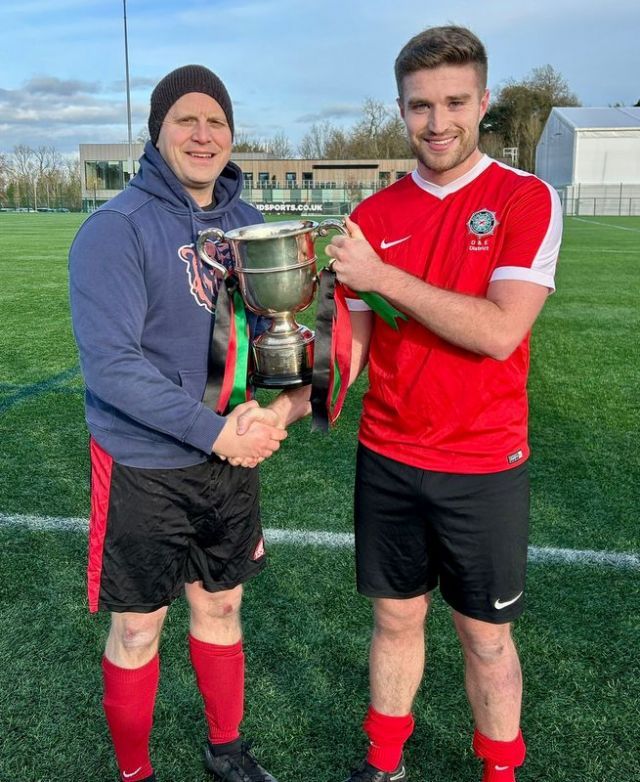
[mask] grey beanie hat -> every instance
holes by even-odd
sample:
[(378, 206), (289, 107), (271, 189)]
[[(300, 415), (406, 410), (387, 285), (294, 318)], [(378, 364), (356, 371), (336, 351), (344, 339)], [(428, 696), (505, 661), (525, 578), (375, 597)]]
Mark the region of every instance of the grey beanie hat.
[(148, 124), (151, 142), (156, 147), (161, 126), (167, 113), (171, 107), (179, 98), (188, 93), (195, 92), (208, 95), (218, 102), (224, 112), (232, 134), (234, 133), (233, 114), (231, 99), (222, 81), (211, 71), (204, 66), (196, 65), (186, 65), (175, 70), (166, 75), (156, 86), (151, 95)]

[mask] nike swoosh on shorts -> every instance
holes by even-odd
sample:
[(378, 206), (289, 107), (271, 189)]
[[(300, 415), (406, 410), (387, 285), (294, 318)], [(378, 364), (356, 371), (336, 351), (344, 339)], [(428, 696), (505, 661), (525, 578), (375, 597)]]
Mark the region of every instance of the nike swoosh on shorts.
[(523, 592), (520, 592), (517, 596), (511, 599), (506, 601), (502, 601), (498, 598), (494, 604), (494, 609), (501, 610), (511, 605), (517, 601), (522, 596)]

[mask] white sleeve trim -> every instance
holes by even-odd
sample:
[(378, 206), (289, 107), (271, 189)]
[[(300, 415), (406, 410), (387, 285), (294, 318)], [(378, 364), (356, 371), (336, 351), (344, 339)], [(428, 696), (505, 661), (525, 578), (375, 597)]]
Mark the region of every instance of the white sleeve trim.
[(348, 306), (349, 311), (368, 311), (371, 309), (368, 304), (359, 298), (356, 299), (352, 298), (346, 298), (347, 308)]
[(504, 266), (495, 269), (490, 279), (490, 282), (501, 280), (519, 280), (532, 282), (546, 287), (553, 291), (555, 290), (555, 285), (553, 273), (551, 274), (535, 269), (525, 267), (513, 266)]
[(545, 236), (536, 254), (530, 267), (508, 266), (497, 267), (494, 271), (490, 281), (512, 279), (530, 281), (547, 287), (551, 291), (555, 291), (555, 272), (562, 236), (563, 223), (561, 202), (557, 191), (545, 182), (548, 191), (551, 199), (551, 214), (548, 228)]

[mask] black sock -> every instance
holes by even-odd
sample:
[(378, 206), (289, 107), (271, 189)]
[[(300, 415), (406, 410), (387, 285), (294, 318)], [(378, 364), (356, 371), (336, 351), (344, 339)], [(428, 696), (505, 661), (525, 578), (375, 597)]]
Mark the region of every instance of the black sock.
[(209, 747), (214, 755), (232, 754), (239, 754), (242, 746), (242, 738), (240, 737), (231, 742), (215, 744), (209, 741)]

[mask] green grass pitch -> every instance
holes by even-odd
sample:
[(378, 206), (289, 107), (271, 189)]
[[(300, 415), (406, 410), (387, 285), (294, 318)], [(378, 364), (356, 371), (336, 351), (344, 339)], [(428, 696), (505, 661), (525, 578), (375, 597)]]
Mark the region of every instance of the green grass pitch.
[[(67, 304), (66, 255), (83, 215), (0, 214), (0, 782), (82, 782), (118, 779), (101, 711), (100, 659), (108, 618), (88, 616), (84, 591), (85, 539), (80, 532), (29, 529), (8, 519), (27, 516), (80, 517), (88, 516), (88, 464), (80, 379)], [(640, 218), (567, 218), (556, 294), (550, 298), (534, 330), (530, 385), (533, 500), (531, 542), (536, 547), (639, 554), (639, 458), (638, 351), (640, 316)], [(366, 749), (360, 722), (367, 704), (367, 653), (371, 620), (369, 604), (355, 593), (351, 549), (274, 543), (269, 546), (270, 567), (247, 587), (244, 620), (248, 666), (245, 729), (268, 768), (283, 782), (340, 782)], [(532, 562), (528, 575), (527, 610), (515, 629), (525, 676), (524, 729), (530, 757), (519, 775), (520, 782), (630, 782), (640, 779), (640, 572), (639, 568), (565, 561)], [(281, 451), (262, 467), (264, 526), (270, 528), (349, 532), (356, 437), (362, 381), (351, 392), (342, 416), (331, 436), (310, 433), (308, 420), (295, 425)], [(429, 627), (427, 672), (415, 706), (417, 728), (406, 752), (410, 777), (417, 782), (477, 782), (481, 771), (470, 750), (471, 722), (463, 691), (461, 657), (445, 604), (436, 597)], [(205, 782), (200, 753), (205, 733), (202, 709), (188, 659), (186, 609), (180, 600), (171, 609), (161, 647), (162, 675), (151, 746), (160, 782)], [(312, 323), (312, 311), (300, 318)]]

